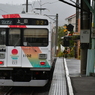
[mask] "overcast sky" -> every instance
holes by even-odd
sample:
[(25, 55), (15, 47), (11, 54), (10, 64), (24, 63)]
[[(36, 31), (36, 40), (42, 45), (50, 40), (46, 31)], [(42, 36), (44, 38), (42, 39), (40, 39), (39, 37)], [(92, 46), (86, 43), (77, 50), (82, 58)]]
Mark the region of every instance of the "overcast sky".
[[(41, 0), (41, 1), (42, 2), (38, 2), (39, 0), (28, 0), (29, 4), (33, 4), (32, 5), (28, 7), (28, 12), (41, 13), (39, 12), (41, 11), (37, 10), (34, 9), (40, 7), (40, 3), (44, 9), (45, 8), (47, 9), (43, 11), (42, 10), (42, 14), (53, 15), (58, 14), (59, 22), (59, 24), (60, 26), (64, 24), (65, 23), (66, 25), (66, 23), (65, 19), (70, 16), (74, 14), (75, 14), (75, 7), (73, 7), (69, 5), (59, 1), (60, 0)], [(26, 0), (0, 0), (0, 12), (1, 16), (3, 14), (20, 13), (22, 12), (22, 10), (26, 11), (26, 6), (23, 6), (21, 5), (26, 3)], [(72, 0), (65, 0), (66, 1), (74, 4), (75, 3), (71, 2)], [(2, 5), (4, 4), (9, 4), (7, 5)], [(32, 2), (34, 1), (38, 1), (36, 2)], [(73, 1), (77, 1), (75, 0), (73, 0)], [(9, 5), (10, 4), (12, 5)]]
[[(26, 3), (26, 0), (0, 0), (0, 3), (5, 4), (21, 4)], [(28, 2), (37, 1), (35, 0), (28, 0)]]
[[(26, 3), (26, 0), (0, 0), (0, 3), (5, 4), (18, 4), (18, 5)], [(28, 0), (28, 2), (39, 1), (41, 0)], [(77, 0), (66, 0), (67, 2), (74, 1), (75, 2)], [(55, 0), (51, 0), (51, 2), (53, 1)], [(45, 1), (43, 0), (42, 0), (40, 1)], [(57, 0), (56, 0), (54, 1), (59, 1)], [(48, 0), (47, 1), (48, 3)]]

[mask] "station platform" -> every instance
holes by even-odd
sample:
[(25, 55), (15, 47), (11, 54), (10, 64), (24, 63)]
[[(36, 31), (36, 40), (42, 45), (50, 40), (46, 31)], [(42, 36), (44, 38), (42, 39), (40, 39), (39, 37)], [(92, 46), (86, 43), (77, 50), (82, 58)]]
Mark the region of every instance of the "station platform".
[(50, 95), (67, 95), (67, 89), (66, 82), (65, 71), (63, 63), (63, 58), (57, 58), (55, 65), (55, 69), (53, 75), (53, 77), (50, 89), (49, 94)]
[(55, 63), (55, 68), (53, 76), (53, 78), (50, 89), (49, 94), (50, 95), (95, 95), (95, 76), (82, 76), (80, 73), (80, 60), (74, 58), (70, 59), (61, 58), (57, 58), (56, 65)]
[(73, 95), (95, 95), (95, 76), (91, 76), (81, 75), (80, 72), (80, 66), (81, 68), (80, 60), (74, 59), (75, 58), (71, 59), (66, 59), (67, 66), (69, 71), (69, 75), (70, 77), (73, 90)]

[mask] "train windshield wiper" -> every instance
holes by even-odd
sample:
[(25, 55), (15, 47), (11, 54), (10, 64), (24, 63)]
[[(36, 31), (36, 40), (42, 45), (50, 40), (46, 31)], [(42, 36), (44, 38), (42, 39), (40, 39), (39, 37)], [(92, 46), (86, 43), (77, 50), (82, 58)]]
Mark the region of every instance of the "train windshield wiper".
[(21, 38), (19, 38), (14, 45), (14, 47), (17, 45)]

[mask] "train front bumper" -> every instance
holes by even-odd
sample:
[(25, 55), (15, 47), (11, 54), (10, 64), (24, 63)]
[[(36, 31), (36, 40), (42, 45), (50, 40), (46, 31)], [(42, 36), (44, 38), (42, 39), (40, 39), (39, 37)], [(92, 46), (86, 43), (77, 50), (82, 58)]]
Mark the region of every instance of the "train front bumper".
[(32, 80), (29, 82), (13, 82), (13, 81), (9, 79), (9, 80), (0, 79), (0, 86), (31, 86), (36, 87), (41, 86), (45, 86), (45, 84), (49, 81), (47, 80)]

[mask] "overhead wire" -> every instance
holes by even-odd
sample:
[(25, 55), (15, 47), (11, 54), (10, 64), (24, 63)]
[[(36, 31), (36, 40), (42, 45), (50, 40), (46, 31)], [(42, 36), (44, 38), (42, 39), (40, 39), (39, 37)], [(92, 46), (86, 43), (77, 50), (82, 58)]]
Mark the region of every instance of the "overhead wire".
[(56, 1), (52, 2), (47, 2), (42, 4), (42, 5), (47, 4), (52, 4), (57, 2), (59, 1)]
[(69, 0), (72, 2), (76, 4), (77, 5), (81, 5), (79, 3), (72, 0)]
[(31, 5), (32, 9), (31, 12), (34, 11), (35, 2), (37, 1), (33, 1), (33, 3)]
[(40, 6), (47, 4), (52, 4), (58, 2), (58, 1), (51, 2), (47, 2), (42, 4), (41, 5), (41, 0), (39, 1), (40, 0), (36, 0), (36, 1), (33, 2), (32, 7), (32, 12), (34, 10), (34, 6), (36, 2), (37, 1), (38, 2)]
[(72, 2), (76, 4), (76, 2), (72, 0), (69, 0)]
[(34, 8), (35, 2), (34, 0), (33, 3), (31, 4), (32, 10)]
[(7, 12), (2, 9), (0, 9), (2, 11), (6, 13), (9, 13)]
[(40, 1), (38, 0), (37, 1), (39, 4), (40, 6)]

